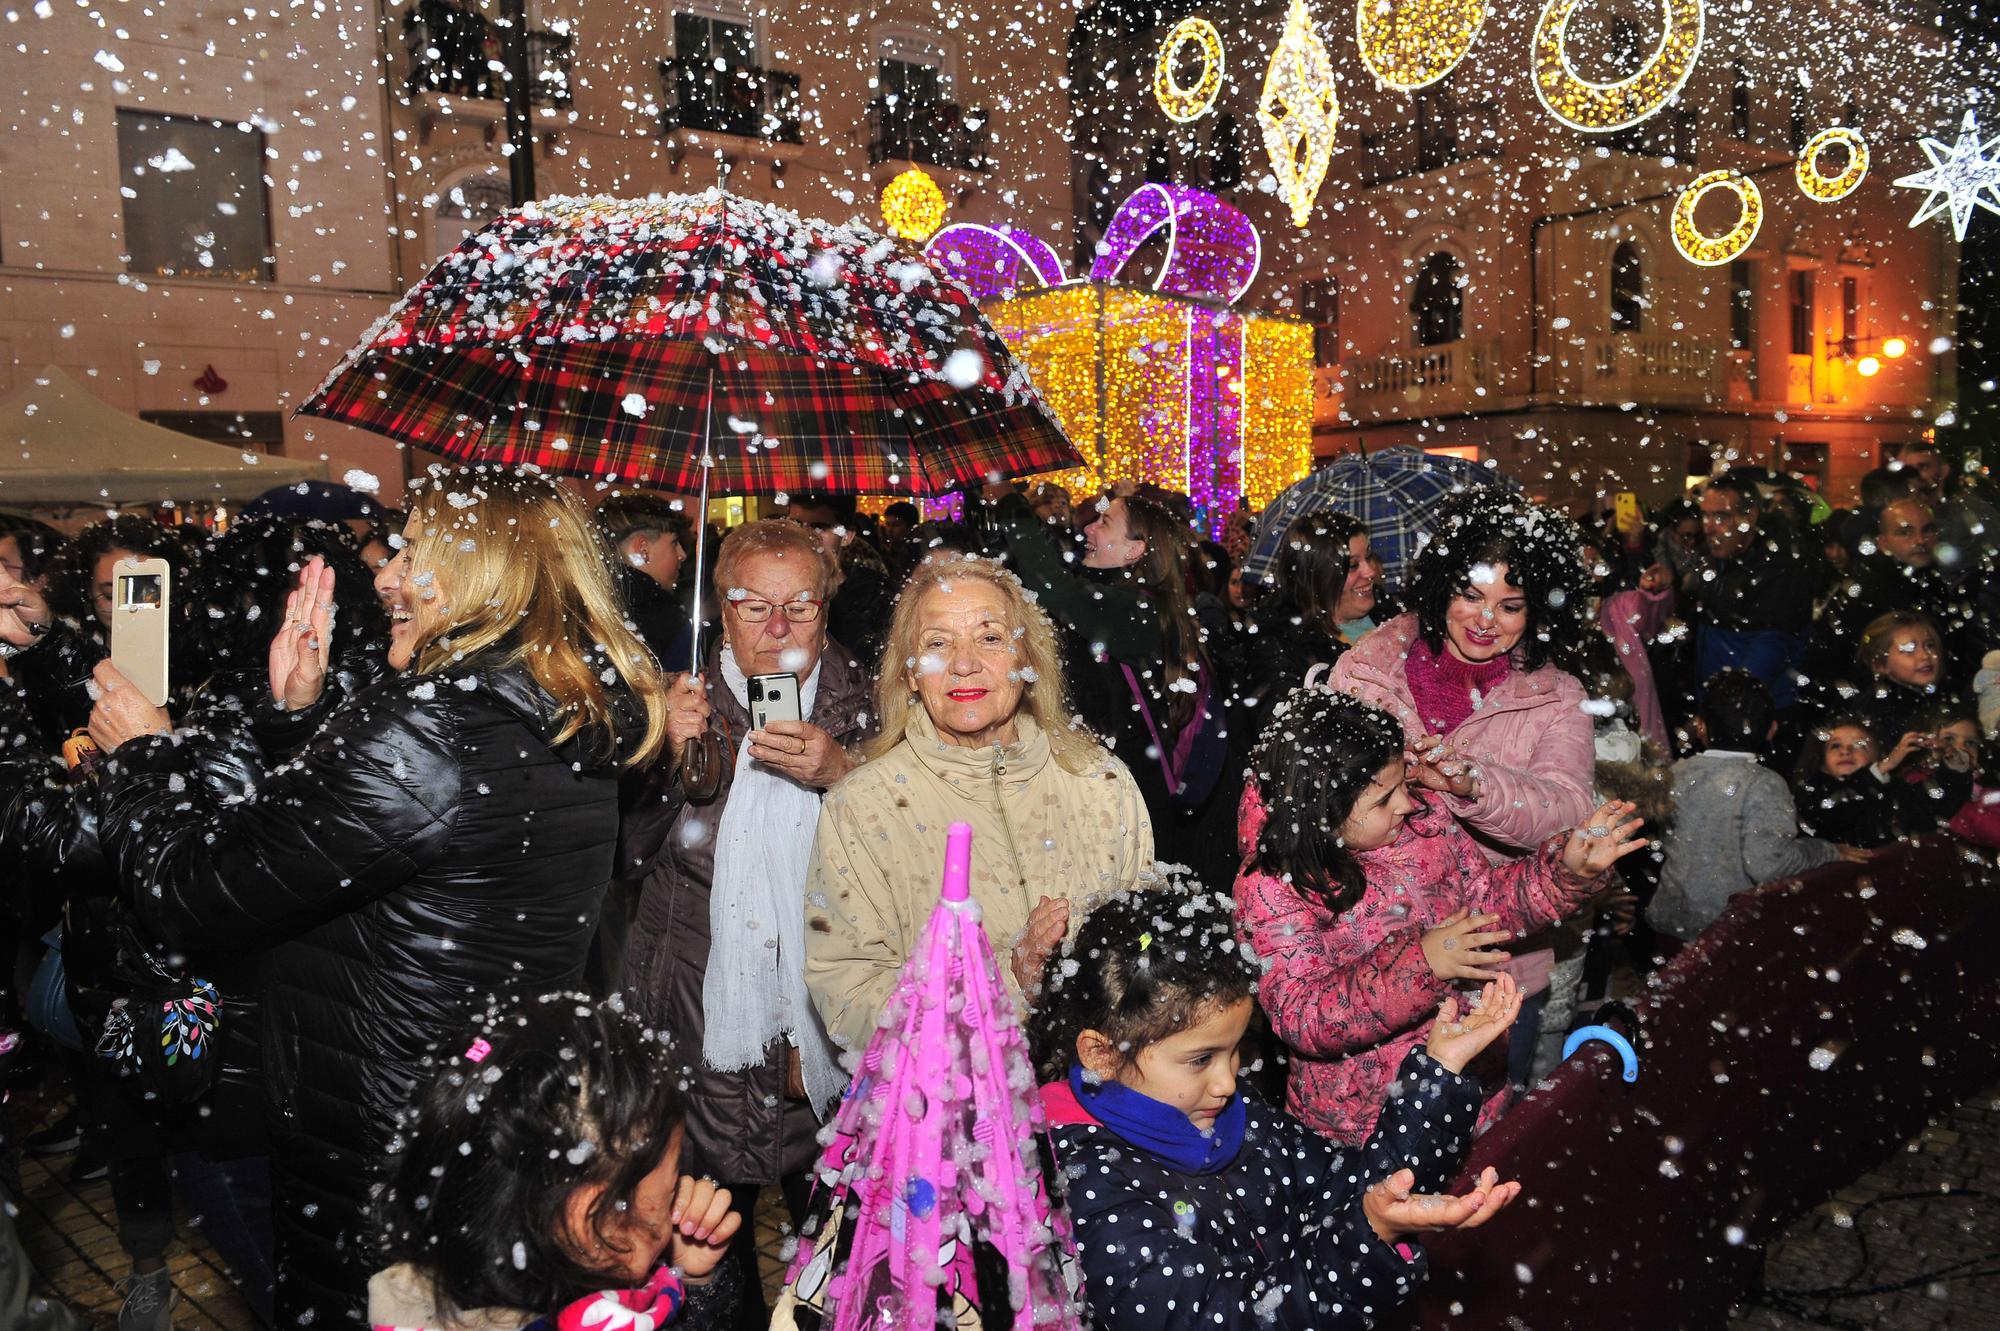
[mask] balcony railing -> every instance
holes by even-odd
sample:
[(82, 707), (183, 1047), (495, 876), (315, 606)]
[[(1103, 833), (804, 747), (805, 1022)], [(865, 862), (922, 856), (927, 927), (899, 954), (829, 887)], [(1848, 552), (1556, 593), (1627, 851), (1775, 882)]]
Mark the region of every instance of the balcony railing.
[(893, 97), (876, 97), (867, 107), (870, 162), (905, 161), (977, 172), (990, 171), (988, 118), (983, 109), (965, 109), (954, 103), (915, 102)]
[(662, 96), (662, 131), (686, 130), (727, 135), (773, 143), (797, 144), (801, 142), (801, 79), (796, 72), (749, 66), (717, 68), (714, 59), (677, 57), (659, 61)]
[(1341, 397), (1342, 409), (1350, 419), (1360, 420), (1427, 415), (1442, 411), (1467, 409), (1475, 405), (1489, 406), (1498, 341), (1488, 339), (1450, 343), (1382, 356), (1358, 358), (1341, 366), (1345, 381)]
[(1728, 395), (1727, 368), (1713, 344), (1664, 336), (1621, 334), (1581, 339), (1561, 346), (1556, 352), (1552, 379), (1557, 392), (1566, 400), (1601, 405), (1635, 402), (1647, 405), (1704, 405), (1724, 401)]
[[(405, 85), (410, 94), (437, 93), (476, 99), (498, 99), (504, 93), (504, 56), (501, 30), (475, 8), (445, 0), (420, 0), (404, 17), (404, 39), (411, 66)], [(531, 30), (527, 35), (531, 102), (544, 106), (570, 105), (573, 38), (566, 30)]]

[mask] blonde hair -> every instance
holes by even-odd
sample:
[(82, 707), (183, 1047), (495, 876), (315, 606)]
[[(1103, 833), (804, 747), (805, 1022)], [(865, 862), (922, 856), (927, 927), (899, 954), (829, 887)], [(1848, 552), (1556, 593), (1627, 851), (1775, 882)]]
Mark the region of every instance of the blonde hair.
[(877, 705), (882, 727), (864, 749), (869, 761), (883, 756), (903, 740), (912, 708), (922, 705), (907, 683), (906, 669), (916, 660), (920, 605), (927, 593), (969, 580), (995, 587), (1005, 603), (1025, 685), (1021, 703), (1048, 737), (1053, 757), (1064, 770), (1080, 775), (1089, 771), (1107, 756), (1094, 737), (1073, 720), (1065, 694), (1062, 662), (1053, 625), (1016, 576), (989, 559), (947, 551), (926, 556), (911, 575), (897, 599), (885, 646), (877, 687)]
[(731, 588), (737, 585), (736, 574), (744, 563), (760, 555), (803, 558), (811, 565), (815, 576), (815, 596), (823, 601), (832, 595), (838, 576), (837, 566), (824, 549), (815, 530), (787, 519), (761, 519), (739, 525), (728, 532), (721, 544), (714, 567), (714, 588), (719, 597), (726, 599)]
[(564, 719), (554, 741), (560, 745), (589, 727), (600, 731), (613, 749), (620, 748), (617, 701), (590, 649), (603, 653), (645, 713), (645, 736), (635, 745), (626, 745), (623, 766), (646, 766), (660, 754), (666, 741), (667, 700), (657, 664), (625, 622), (604, 550), (580, 501), (564, 485), (536, 471), (481, 467), (432, 470), (428, 480), (413, 482), (408, 505), (418, 530), (409, 547), (411, 576), (428, 594), (432, 580), (445, 603), (411, 648), (413, 673), (427, 675), (490, 653), (503, 665), (519, 664), (557, 703)]

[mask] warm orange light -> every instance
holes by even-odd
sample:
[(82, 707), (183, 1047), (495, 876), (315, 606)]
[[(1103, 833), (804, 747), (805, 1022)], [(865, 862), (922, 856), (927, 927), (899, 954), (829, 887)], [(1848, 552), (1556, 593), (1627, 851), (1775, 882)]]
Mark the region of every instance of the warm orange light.
[(1871, 355), (1862, 357), (1857, 363), (1856, 368), (1861, 377), (1873, 377), (1879, 373), (1882, 367), (1880, 359)]
[(1891, 359), (1898, 359), (1904, 356), (1908, 350), (1908, 344), (1906, 340), (1900, 337), (1890, 337), (1883, 342), (1883, 354)]

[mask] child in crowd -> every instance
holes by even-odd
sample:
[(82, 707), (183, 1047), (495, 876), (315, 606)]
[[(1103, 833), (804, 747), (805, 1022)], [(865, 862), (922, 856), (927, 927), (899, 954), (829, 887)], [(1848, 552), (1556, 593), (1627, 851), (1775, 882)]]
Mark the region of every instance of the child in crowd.
[(1910, 719), (1913, 730), (1890, 756), (1907, 756), (1889, 778), (1903, 832), (1915, 836), (1947, 826), (1971, 797), (1979, 763), (1980, 730), (1975, 714), (1963, 704), (1946, 703), (1917, 713)]
[(1154, 1331), (1167, 1323), (1222, 1330), (1365, 1328), (1408, 1296), (1425, 1272), (1422, 1250), (1408, 1241), (1421, 1231), (1477, 1227), (1514, 1199), (1520, 1188), (1487, 1168), (1464, 1196), (1432, 1196), (1452, 1178), (1470, 1140), (1480, 1089), (1461, 1069), (1515, 1020), (1521, 999), (1510, 977), (1486, 985), (1479, 1004), (1461, 1019), (1456, 997), (1445, 997), (1427, 1045), (1408, 1051), (1399, 1068), (1403, 1088), (1365, 1148), (1343, 1154), (1290, 1118), (1238, 1090), (1239, 1044), (1252, 1017), (1259, 967), (1232, 939), (1229, 898), (1173, 886), (1104, 899), (1089, 912), (1073, 945), (1050, 960), (1032, 1031), (1061, 1187), (1071, 1214), (1090, 1321), (1100, 1331)]
[(1686, 943), (1722, 913), (1730, 897), (1773, 879), (1791, 876), (1837, 859), (1865, 860), (1868, 852), (1801, 834), (1792, 794), (1784, 779), (1759, 761), (1776, 732), (1775, 703), (1767, 686), (1747, 671), (1726, 668), (1708, 680), (1694, 728), (1705, 750), (1675, 764), (1673, 793), (1677, 821), (1667, 842), (1660, 887), (1647, 912), (1653, 929)]
[(1944, 684), (1948, 677), (1942, 637), (1930, 617), (1913, 612), (1894, 611), (1874, 619), (1864, 629), (1857, 656), (1869, 679), (1862, 691), (1844, 704), (1843, 709), (1859, 710), (1871, 719), (1875, 733), (1893, 750), (1904, 735), (1912, 733), (1915, 714), (1945, 700)]
[[(1495, 867), (1439, 799), (1421, 803), (1406, 783), (1404, 731), (1393, 716), (1343, 693), (1297, 689), (1273, 712), (1252, 759), (1253, 786), (1246, 791), (1240, 832), (1249, 856), (1235, 888), (1239, 937), (1268, 965), (1259, 996), (1274, 1032), (1294, 1053), (1287, 1108), (1320, 1134), (1349, 1146), (1367, 1139), (1409, 1053), (1428, 1039), (1432, 1011), (1454, 986), (1494, 980), (1508, 954), (1493, 946), (1565, 919), (1604, 889), (1613, 863), (1646, 845), (1629, 803), (1606, 802), (1582, 828), (1552, 836), (1531, 856)], [(1498, 1115), (1510, 1092), (1498, 1059), (1478, 1077), (1490, 1092), (1481, 1118)]]
[(615, 1001), (599, 1004), (584, 994), (554, 994), (487, 1016), (420, 1095), (385, 1206), (389, 1266), (369, 1282), (369, 1323), (380, 1331), (583, 1331), (603, 1327), (661, 1327), (676, 1318), (692, 1331), (721, 1327), (735, 1312), (722, 1259), (740, 1222), (727, 1191), (680, 1173), (683, 1077), (662, 1044)]
[(1892, 843), (1897, 837), (1896, 802), (1887, 780), (1886, 757), (1867, 717), (1857, 712), (1838, 715), (1813, 729), (1802, 746), (1792, 780), (1799, 830), (1804, 836), (1830, 839), (1837, 832), (1846, 843), (1869, 850)]

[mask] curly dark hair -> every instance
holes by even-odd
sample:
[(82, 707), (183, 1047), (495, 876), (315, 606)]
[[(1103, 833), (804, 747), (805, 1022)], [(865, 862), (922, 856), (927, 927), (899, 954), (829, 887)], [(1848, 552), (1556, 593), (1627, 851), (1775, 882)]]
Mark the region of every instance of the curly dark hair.
[(332, 658), (345, 661), (350, 652), (376, 644), (386, 649), (388, 622), (360, 554), (360, 541), (345, 523), (261, 513), (240, 519), (213, 541), (185, 578), (183, 601), (188, 622), (203, 636), (212, 668), (231, 673), (258, 674), (266, 665), (271, 638), (283, 618), (287, 597), (311, 557), (320, 556), (335, 574), (335, 615)]
[(1063, 1081), (1074, 1059), (1078, 1036), (1090, 1029), (1103, 1034), (1127, 1066), (1146, 1047), (1195, 1024), (1211, 1006), (1228, 1006), (1254, 995), (1262, 967), (1234, 935), (1234, 903), (1230, 896), (1178, 881), (1162, 887), (1105, 896), (1091, 905), (1073, 942), (1049, 958), (1043, 981), (1044, 998), (1031, 1017), (1029, 1039), (1038, 1074), (1045, 1081)]
[(1275, 707), (1252, 754), (1250, 774), (1268, 815), (1250, 854), (1258, 872), (1286, 880), (1336, 913), (1351, 909), (1366, 888), (1359, 864), (1345, 848), (1340, 833), (1355, 804), (1380, 771), (1405, 752), (1403, 727), (1390, 714), (1351, 696), (1325, 689), (1297, 689)]
[(97, 561), (110, 550), (125, 549), (143, 558), (165, 558), (177, 579), (192, 561), (192, 552), (182, 534), (150, 518), (133, 514), (123, 514), (89, 525), (59, 552), (51, 567), (51, 602), (56, 611), (88, 626), (96, 626), (93, 579)]
[(568, 1199), (580, 1188), (602, 1188), (589, 1213), (590, 1239), (612, 1246), (606, 1222), (630, 1210), (638, 1186), (664, 1159), (684, 1116), (685, 1075), (659, 1037), (613, 1000), (601, 1003), (580, 992), (531, 997), (484, 1015), (460, 1038), (432, 1056), (437, 1073), (404, 1117), (405, 1142), (381, 1204), (383, 1242), (390, 1261), (412, 1263), (432, 1282), (441, 1306), (456, 1310), (501, 1307), (548, 1315), (604, 1286), (607, 1274), (586, 1266), (564, 1237)]
[(1408, 598), (1417, 615), (1420, 634), (1433, 653), (1444, 650), (1446, 615), (1452, 601), (1470, 584), (1472, 571), (1480, 565), (1506, 564), (1508, 585), (1523, 592), (1528, 626), (1515, 650), (1519, 666), (1530, 672), (1550, 663), (1575, 672), (1582, 637), (1579, 613), (1586, 588), (1577, 524), (1562, 513), (1497, 489), (1481, 487), (1452, 496), (1438, 509), (1433, 530), (1412, 563)]

